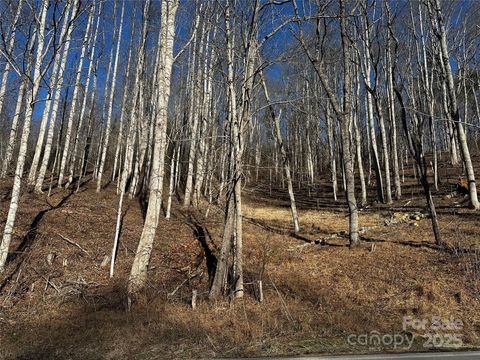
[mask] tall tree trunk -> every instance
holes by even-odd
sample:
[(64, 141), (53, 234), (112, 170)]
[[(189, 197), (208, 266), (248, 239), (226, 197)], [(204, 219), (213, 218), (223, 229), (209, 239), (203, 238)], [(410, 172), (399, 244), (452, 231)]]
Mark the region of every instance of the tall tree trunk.
[(438, 25), (437, 36), (440, 43), (441, 56), (441, 60), (443, 60), (443, 69), (445, 73), (447, 87), (450, 103), (450, 113), (456, 129), (464, 164), (466, 169), (469, 188), (469, 194), (471, 205), (474, 209), (480, 209), (480, 204), (478, 200), (475, 176), (471, 158), (463, 124), (460, 119), (459, 111), (456, 96), (453, 76), (450, 63), (450, 59), (448, 51), (447, 39), (444, 21), (439, 0), (434, 0), (434, 4), (436, 16), (436, 20)]
[[(68, 54), (71, 42), (71, 34), (73, 30), (71, 25), (66, 32), (66, 40), (63, 51), (58, 60), (59, 62), (59, 68), (55, 69), (54, 66), (54, 77), (55, 75), (54, 85), (56, 89), (53, 100), (47, 102), (44, 112), (45, 119), (50, 118), (50, 123), (47, 135), (46, 143), (39, 171), (35, 182), (35, 177), (38, 163), (32, 163), (30, 174), (33, 176), (32, 182), (33, 180), (35, 184), (35, 193), (42, 193), (42, 187), (50, 157), (51, 147), (53, 139), (55, 127), (63, 84), (65, 77), (65, 68), (68, 57)], [(37, 142), (37, 148), (35, 154), (40, 154), (41, 148), (43, 144), (43, 138), (41, 142)], [(73, 18), (75, 9), (71, 8), (71, 13)], [(64, 25), (70, 21), (66, 16)], [(47, 103), (48, 105), (48, 111), (47, 108)]]
[(170, 171), (169, 188), (167, 204), (166, 213), (166, 219), (170, 219), (171, 213), (172, 196), (173, 196), (175, 185), (175, 177), (177, 170), (176, 159), (178, 159), (180, 146), (175, 142), (172, 145), (172, 155), (170, 165)]
[[(393, 172), (395, 191), (395, 195), (396, 201), (400, 199), (402, 195), (400, 176), (397, 139), (397, 126), (395, 108), (395, 95), (393, 85), (393, 72), (395, 71), (397, 42), (393, 35), (392, 17), (391, 16), (389, 3), (385, 1), (385, 5), (387, 14), (387, 23), (388, 31), (386, 51), (386, 64), (387, 86), (387, 97), (389, 110), (389, 114), (391, 134), (391, 145), (393, 157)], [(392, 58), (392, 46), (394, 46), (394, 58)]]
[(353, 112), (353, 123), (355, 139), (357, 161), (359, 173), (361, 188), (361, 206), (365, 206), (367, 203), (367, 191), (364, 172), (362, 150), (362, 143), (361, 136), (358, 119), (359, 117), (361, 107), (359, 103), (360, 95), (360, 70), (358, 66), (355, 66), (357, 76), (356, 80), (355, 103), (358, 110)]
[[(366, 107), (367, 127), (370, 133), (369, 135), (373, 166), (376, 178), (376, 186), (378, 199), (381, 203), (385, 201), (383, 181), (377, 144), (376, 137), (374, 120), (373, 97), (370, 91), (366, 91)], [(370, 30), (367, 18), (366, 9), (365, 9), (363, 26), (364, 28), (364, 35), (363, 44), (364, 46), (362, 66), (362, 71), (366, 88), (371, 90), (372, 86), (371, 81), (372, 74), (370, 50)]]
[(352, 74), (353, 64), (351, 56), (351, 41), (348, 34), (347, 19), (344, 0), (340, 0), (340, 13), (341, 17), (340, 21), (343, 56), (344, 73), (343, 90), (344, 97), (343, 100), (343, 113), (337, 112), (340, 121), (343, 150), (343, 159), (346, 181), (346, 197), (349, 210), (349, 231), (350, 247), (358, 246), (359, 242), (358, 215), (358, 211), (355, 193), (354, 163), (352, 154), (350, 130), (352, 121)]
[(165, 135), (161, 132), (165, 132), (168, 114), (168, 102), (170, 94), (171, 76), (173, 61), (173, 46), (175, 31), (175, 17), (178, 6), (178, 0), (162, 0), (161, 5), (161, 23), (160, 36), (162, 40), (162, 59), (159, 63), (158, 92), (157, 107), (158, 105), (158, 113), (156, 117), (154, 149), (150, 180), (150, 192), (145, 222), (144, 226), (130, 274), (128, 288), (130, 294), (134, 294), (144, 287), (146, 281), (147, 271), (159, 218), (162, 198), (163, 178), (164, 176), (161, 164), (164, 160), (165, 146)]
[(121, 225), (123, 201), (126, 190), (128, 180), (131, 175), (135, 141), (136, 139), (137, 124), (140, 116), (140, 108), (143, 104), (140, 98), (140, 92), (142, 76), (145, 64), (145, 50), (147, 38), (148, 14), (151, 2), (151, 0), (146, 0), (143, 9), (143, 21), (141, 37), (141, 42), (138, 54), (138, 62), (136, 68), (132, 95), (132, 108), (130, 121), (126, 139), (125, 150), (125, 158), (119, 184), (119, 203), (117, 213), (117, 217), (116, 230), (112, 249), (110, 269), (110, 277), (113, 277), (114, 273), (115, 260), (120, 236), (120, 229)]
[[(18, 123), (22, 113), (22, 108), (26, 99), (25, 95), (27, 90), (28, 82), (28, 78), (25, 74), (22, 77), (16, 105), (15, 112), (13, 117), (7, 146), (5, 156), (3, 160), (2, 169), (0, 177), (5, 177), (8, 171), (12, 158), (16, 140), (17, 137)], [(30, 73), (32, 65), (30, 58), (27, 73)], [(33, 45), (32, 48), (33, 51)]]
[(97, 72), (99, 59), (97, 57), (94, 67), (94, 81), (93, 90), (91, 91), (90, 102), (89, 114), (87, 116), (88, 119), (86, 131), (86, 137), (83, 146), (82, 156), (80, 161), (79, 178), (77, 182), (77, 192), (81, 182), (82, 177), (86, 175), (90, 154), (92, 143), (93, 123), (94, 121), (93, 114), (95, 106), (95, 100), (97, 92), (98, 80)]
[(250, 119), (251, 93), (253, 89), (254, 75), (254, 62), (256, 54), (255, 30), (259, 7), (259, 1), (255, 0), (252, 16), (249, 23), (248, 36), (245, 43), (245, 56), (244, 61), (245, 67), (242, 82), (241, 107), (237, 110), (237, 103), (234, 79), (234, 36), (231, 30), (230, 9), (230, 2), (225, 7), (225, 22), (227, 66), (228, 101), (229, 99), (228, 112), (230, 131), (230, 173), (227, 194), (225, 223), (220, 256), (217, 261), (217, 265), (209, 296), (211, 300), (217, 298), (225, 288), (225, 281), (227, 277), (228, 259), (232, 245), (232, 235), (235, 235), (233, 266), (233, 281), (232, 288), (237, 299), (244, 296), (243, 272), (243, 244), (242, 205), (241, 194), (243, 170), (242, 157), (243, 153), (244, 131)]
[[(98, 173), (97, 178), (97, 186), (96, 191), (100, 192), (102, 184), (102, 178), (104, 170), (108, 147), (111, 130), (111, 125), (113, 108), (113, 104), (115, 95), (117, 71), (118, 70), (119, 54), (120, 49), (122, 41), (122, 34), (124, 18), (125, 6), (125, 0), (122, 4), (122, 6), (119, 29), (117, 42), (116, 47), (116, 52), (114, 60), (112, 82), (110, 90), (110, 95), (108, 107), (107, 120), (105, 126), (105, 132), (100, 161)], [(62, 161), (63, 164), (63, 158)]]
[[(206, 22), (204, 22), (200, 33), (195, 33), (194, 44), (192, 50), (192, 65), (194, 69), (197, 66), (197, 71), (193, 71), (191, 82), (191, 87), (190, 100), (191, 102), (189, 115), (190, 117), (190, 145), (188, 159), (186, 184), (183, 205), (186, 207), (190, 206), (193, 187), (194, 163), (197, 150), (197, 137), (199, 117), (199, 103), (200, 97), (196, 90), (201, 77), (201, 75), (196, 73), (201, 71), (200, 60), (202, 60), (204, 35), (203, 31), (205, 28)], [(199, 48), (198, 60), (196, 61), (196, 56), (197, 54), (195, 49), (197, 37), (200, 37), (198, 48)], [(196, 65), (197, 61), (198, 65)]]
[[(130, 98), (128, 95), (129, 88), (128, 83), (130, 77), (131, 65), (133, 49), (133, 40), (135, 32), (134, 31), (134, 26), (132, 26), (131, 35), (130, 34), (131, 39), (130, 43), (128, 56), (125, 75), (124, 80), (121, 113), (120, 115), (119, 126), (117, 141), (114, 159), (114, 164), (112, 174), (112, 181), (114, 180), (117, 173), (117, 167), (119, 164), (120, 147), (123, 140), (124, 117), (128, 116), (127, 115), (128, 101)], [(117, 195), (120, 190), (117, 186)], [(121, 163), (120, 165), (120, 169), (119, 173), (121, 173)]]
[(262, 86), (265, 96), (269, 110), (272, 122), (272, 126), (274, 127), (275, 140), (280, 150), (283, 165), (287, 182), (288, 191), (290, 199), (290, 206), (293, 224), (295, 233), (298, 233), (300, 230), (299, 222), (292, 182), (289, 161), (284, 145), (280, 127), (280, 118), (276, 114), (270, 98), (268, 89), (266, 85), (263, 73), (260, 74), (261, 78)]
[[(17, 8), (16, 11), (15, 16), (11, 25), (12, 32), (11, 32), (9, 41), (8, 42), (8, 46), (6, 46), (7, 50), (7, 56), (12, 56), (13, 54), (14, 46), (16, 37), (18, 21), (19, 21), (23, 5), (24, 0), (18, 0)], [(1, 115), (4, 107), (5, 99), (5, 93), (7, 88), (8, 78), (10, 73), (11, 65), (9, 60), (7, 59), (3, 72), (1, 79), (0, 86), (0, 115)]]
[[(80, 134), (82, 134), (82, 129), (86, 111), (87, 111), (87, 105), (89, 97), (88, 95), (92, 80), (92, 73), (94, 72), (95, 66), (94, 60), (97, 48), (96, 44), (97, 40), (98, 33), (100, 20), (100, 16), (103, 8), (103, 3), (100, 3), (98, 13), (97, 20), (93, 37), (89, 53), (91, 54), (89, 58), (89, 65), (87, 75), (85, 88), (79, 118), (76, 136), (74, 141), (74, 145), (72, 154), (72, 158), (70, 164), (70, 170), (69, 179), (66, 187), (73, 182), (77, 158), (80, 162), (79, 167), (82, 167), (82, 160), (78, 155), (79, 146), (80, 142)], [(80, 182), (81, 170), (79, 175), (78, 186)], [(95, 7), (91, 10), (94, 14)], [(94, 96), (91, 98), (94, 99)]]
[[(71, 20), (69, 15), (73, 15), (74, 10), (71, 2), (67, 3), (68, 9), (64, 19), (61, 31), (61, 38), (65, 37), (66, 33), (66, 40), (63, 51), (58, 50), (56, 54), (55, 53), (54, 66), (52, 72), (51, 91), (57, 93), (62, 91), (63, 79), (65, 75), (65, 65), (69, 50), (72, 28), (69, 24)], [(45, 103), (44, 110), (38, 134), (36, 146), (27, 181), (29, 185), (33, 185), (35, 182), (36, 176), (44, 141), (45, 134), (49, 122), (49, 118), (52, 100), (51, 101), (51, 93), (49, 98)], [(50, 120), (50, 127), (54, 124), (54, 120)]]
[(329, 152), (330, 166), (331, 178), (332, 182), (333, 194), (334, 200), (337, 201), (337, 194), (338, 190), (337, 179), (337, 172), (336, 155), (334, 138), (333, 133), (333, 127), (332, 120), (330, 112), (330, 104), (326, 103), (326, 114), (325, 116), (327, 128), (327, 136)]
[(402, 116), (402, 122), (406, 138), (408, 149), (411, 155), (415, 160), (414, 166), (420, 175), (420, 181), (422, 185), (431, 216), (432, 227), (435, 239), (437, 245), (441, 245), (443, 244), (440, 232), (436, 211), (427, 176), (427, 167), (425, 157), (423, 150), (423, 141), (421, 135), (421, 131), (419, 131), (419, 127), (423, 127), (423, 125), (419, 125), (415, 113), (412, 115), (414, 128), (414, 134), (411, 135), (407, 120), (407, 115), (405, 106), (400, 89), (394, 89), (401, 106)]
[(20, 148), (17, 160), (17, 164), (15, 173), (10, 205), (4, 229), (4, 233), (0, 247), (0, 273), (3, 272), (6, 262), (10, 244), (20, 196), (22, 178), (31, 126), (34, 106), (42, 77), (41, 66), (45, 55), (43, 50), (45, 41), (44, 35), (45, 31), (46, 19), (48, 7), (48, 0), (42, 0), (41, 7), (40, 21), (37, 25), (38, 36), (37, 37), (37, 55), (35, 59), (33, 81), (32, 88), (28, 95), (29, 102), (27, 106), (22, 134), (20, 142)]

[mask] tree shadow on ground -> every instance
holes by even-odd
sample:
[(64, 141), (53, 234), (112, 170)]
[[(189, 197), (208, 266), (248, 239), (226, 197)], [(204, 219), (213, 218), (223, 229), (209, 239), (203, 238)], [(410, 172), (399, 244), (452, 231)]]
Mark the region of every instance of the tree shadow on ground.
[[(186, 213), (180, 213), (183, 217), (186, 223), (193, 231), (195, 237), (199, 242), (203, 250), (207, 268), (208, 276), (208, 280), (209, 286), (212, 284), (216, 269), (217, 263), (217, 259), (214, 254), (218, 249), (215, 244), (207, 227), (202, 224), (192, 213), (184, 214)], [(210, 247), (208, 243), (212, 244), (213, 250)], [(208, 242), (206, 241), (208, 236)]]
[(38, 227), (40, 223), (46, 214), (62, 207), (65, 203), (75, 192), (72, 189), (67, 195), (62, 198), (58, 204), (53, 205), (47, 200), (49, 207), (39, 212), (34, 218), (27, 232), (16, 249), (10, 252), (7, 258), (6, 270), (6, 274), (0, 282), (0, 292), (8, 281), (19, 269), (28, 252), (27, 252), (37, 237)]
[(171, 358), (172, 353), (184, 341), (192, 342), (202, 337), (202, 327), (197, 328), (175, 318), (175, 313), (161, 311), (165, 304), (158, 300), (146, 300), (132, 307), (130, 311), (125, 310), (126, 295), (122, 284), (114, 287), (109, 286), (90, 294), (84, 294), (81, 299), (73, 299), (63, 305), (58, 305), (59, 312), (47, 318), (41, 315), (37, 318), (33, 317), (26, 321), (6, 326), (0, 337), (2, 341), (2, 357), (16, 359), (68, 359), (133, 358), (146, 351), (148, 347), (155, 346), (160, 358)]

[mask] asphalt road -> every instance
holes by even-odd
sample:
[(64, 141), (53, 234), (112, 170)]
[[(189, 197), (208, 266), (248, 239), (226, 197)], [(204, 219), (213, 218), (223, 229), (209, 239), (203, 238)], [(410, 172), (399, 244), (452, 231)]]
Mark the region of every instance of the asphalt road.
[[(271, 358), (267, 358), (270, 360), (276, 359), (281, 360), (376, 360), (391, 359), (414, 360), (432, 360), (436, 359), (445, 360), (455, 359), (466, 360), (475, 360), (480, 359), (480, 351), (464, 351), (460, 352), (449, 352), (417, 353), (391, 354), (363, 355), (326, 356), (309, 356), (293, 357)], [(257, 358), (257, 360), (265, 360), (265, 358)]]

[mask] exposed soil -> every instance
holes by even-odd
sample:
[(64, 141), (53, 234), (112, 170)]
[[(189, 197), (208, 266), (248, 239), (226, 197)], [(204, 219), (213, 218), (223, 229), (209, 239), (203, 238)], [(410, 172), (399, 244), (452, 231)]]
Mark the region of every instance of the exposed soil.
[[(66, 358), (76, 359), (119, 358), (155, 359), (327, 353), (393, 351), (392, 347), (351, 346), (346, 341), (349, 334), (417, 334), (402, 330), (403, 317), (409, 315), (422, 320), (437, 316), (462, 320), (463, 347), (480, 347), (480, 243), (478, 227), (480, 213), (468, 209), (463, 194), (453, 192), (459, 171), (446, 165), (440, 171), (443, 181), (435, 197), (446, 248), (434, 246), (429, 216), (415, 220), (415, 211), (428, 216), (420, 188), (409, 173), (403, 188), (404, 196), (392, 206), (372, 205), (362, 210), (360, 220), (363, 230), (361, 246), (352, 250), (346, 246), (347, 214), (342, 200), (335, 204), (325, 180), (315, 186), (296, 188), (302, 232), (293, 236), (286, 190), (263, 184), (244, 188), (244, 207), (245, 277), (247, 294), (243, 300), (210, 302), (206, 299), (209, 280), (221, 239), (223, 212), (219, 206), (202, 203), (197, 210), (184, 210), (175, 199), (172, 220), (161, 219), (150, 266), (148, 287), (131, 309), (127, 311), (126, 282), (143, 224), (142, 205), (138, 199), (126, 199), (120, 245), (113, 278), (109, 278), (109, 262), (103, 260), (110, 255), (114, 234), (118, 199), (113, 184), (97, 195), (92, 182), (87, 182), (78, 193), (56, 188), (49, 198), (25, 192), (21, 199), (8, 266), (0, 278), (0, 357), (7, 359), (33, 359)], [(0, 183), (0, 230), (4, 225), (8, 208), (11, 180)], [(256, 283), (262, 279), (265, 301), (259, 304)], [(189, 306), (193, 289), (198, 290), (198, 304), (195, 310)], [(406, 219), (386, 226), (386, 220), (401, 218), (406, 213)], [(414, 349), (424, 349), (419, 340)]]

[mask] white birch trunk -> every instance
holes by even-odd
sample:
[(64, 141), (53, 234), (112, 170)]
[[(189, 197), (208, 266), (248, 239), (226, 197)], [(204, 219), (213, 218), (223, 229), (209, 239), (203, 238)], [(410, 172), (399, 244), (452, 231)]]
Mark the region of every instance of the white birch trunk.
[[(117, 172), (117, 167), (119, 159), (120, 147), (123, 140), (123, 124), (124, 118), (127, 113), (128, 101), (130, 98), (128, 95), (129, 86), (128, 88), (128, 80), (130, 76), (131, 67), (131, 63), (133, 48), (133, 44), (131, 42), (127, 62), (127, 67), (124, 80), (124, 89), (122, 99), (122, 105), (119, 123), (119, 130), (117, 138), (117, 144), (115, 153), (113, 170), (112, 175), (112, 181), (114, 180)], [(133, 39), (134, 35), (134, 28), (132, 27), (131, 39)], [(119, 188), (117, 185), (117, 195), (119, 192)], [(121, 173), (121, 170), (118, 172)]]
[[(378, 150), (375, 131), (373, 101), (371, 91), (366, 91), (367, 110), (366, 114), (367, 118), (367, 124), (370, 134), (370, 144), (371, 148), (373, 165), (376, 177), (376, 187), (379, 201), (383, 202), (385, 200), (384, 195), (383, 181)], [(371, 89), (371, 69), (370, 46), (370, 32), (366, 20), (364, 23), (364, 54), (362, 64), (362, 72), (364, 77), (364, 81), (367, 87)]]
[(334, 141), (332, 120), (330, 114), (330, 104), (326, 104), (326, 114), (327, 134), (328, 146), (329, 150), (330, 166), (333, 194), (334, 200), (337, 201), (338, 184), (337, 183), (337, 170), (336, 157), (334, 149), (335, 145)]
[(20, 196), (21, 184), (30, 131), (34, 106), (41, 80), (41, 71), (42, 61), (45, 55), (43, 50), (45, 41), (44, 37), (48, 5), (48, 0), (42, 0), (41, 7), (40, 21), (36, 28), (39, 34), (37, 37), (37, 55), (35, 59), (34, 72), (32, 88), (28, 95), (29, 103), (27, 106), (17, 162), (12, 192), (10, 205), (4, 230), (2, 241), (0, 245), (0, 273), (4, 271), (10, 244)]
[(173, 149), (172, 156), (170, 164), (170, 171), (169, 188), (167, 204), (166, 210), (166, 214), (165, 218), (170, 220), (171, 214), (171, 210), (172, 198), (174, 191), (175, 179), (175, 175), (177, 170), (175, 166), (177, 157), (178, 157), (179, 153), (180, 146), (177, 145), (179, 144), (174, 143), (173, 145)]
[(391, 20), (390, 7), (388, 3), (384, 4), (386, 6), (388, 26), (387, 46), (386, 53), (386, 64), (387, 86), (387, 98), (389, 106), (389, 115), (391, 130), (391, 139), (393, 159), (393, 171), (395, 191), (395, 195), (396, 201), (400, 199), (402, 195), (399, 166), (396, 120), (395, 107), (395, 97), (393, 83), (394, 60), (392, 58), (391, 46), (392, 42), (392, 35), (391, 30), (393, 32)]
[(125, 2), (123, 2), (122, 5), (121, 15), (115, 56), (114, 60), (112, 82), (110, 90), (110, 96), (108, 108), (107, 121), (105, 126), (105, 130), (104, 141), (103, 141), (99, 168), (97, 176), (97, 186), (96, 191), (100, 192), (102, 184), (102, 178), (104, 170), (105, 164), (109, 141), (110, 133), (111, 122), (116, 85), (116, 80), (118, 67), (119, 53), (121, 45), (122, 35), (122, 31), (124, 18)]
[[(196, 83), (200, 81), (201, 76), (199, 75), (195, 76), (196, 72), (195, 70), (192, 76), (192, 87), (190, 96), (192, 103), (190, 114), (191, 121), (190, 144), (187, 169), (187, 175), (183, 205), (186, 207), (190, 206), (193, 187), (194, 163), (197, 150), (197, 136), (199, 117), (199, 106), (200, 96), (196, 92)], [(204, 38), (203, 33), (205, 29), (205, 23), (204, 21), (200, 35), (200, 42), (198, 46), (199, 49), (198, 62), (202, 59)], [(194, 42), (192, 57), (192, 64), (195, 68), (195, 44)], [(197, 67), (201, 67), (199, 63)]]
[(158, 112), (156, 117), (154, 149), (150, 180), (150, 191), (145, 223), (130, 274), (128, 288), (130, 294), (136, 293), (145, 286), (148, 266), (158, 223), (162, 199), (163, 177), (164, 177), (162, 163), (164, 162), (165, 144), (165, 136), (168, 113), (168, 103), (170, 95), (171, 77), (173, 61), (173, 47), (175, 31), (175, 18), (179, 0), (162, 0), (161, 5), (161, 25), (160, 36), (162, 40), (162, 60), (159, 65), (158, 90), (157, 108)]
[[(21, 82), (14, 115), (10, 131), (8, 143), (6, 150), (5, 156), (3, 161), (1, 174), (0, 177), (5, 177), (8, 171), (12, 157), (17, 135), (18, 122), (22, 112), (22, 106), (24, 105), (26, 92), (28, 83), (28, 78), (25, 76), (23, 76)], [(29, 68), (28, 73), (31, 69), (30, 65)]]
[(445, 28), (439, 0), (435, 0), (435, 8), (438, 25), (440, 47), (441, 51), (441, 57), (443, 60), (443, 67), (446, 77), (446, 81), (450, 102), (450, 113), (454, 122), (454, 127), (456, 128), (464, 165), (466, 169), (469, 186), (469, 194), (471, 205), (474, 209), (480, 209), (480, 204), (478, 200), (475, 176), (463, 123), (460, 119), (452, 72), (450, 62)]
[[(68, 51), (70, 44), (70, 38), (72, 26), (69, 26), (70, 18), (73, 14), (74, 10), (71, 3), (68, 3), (68, 8), (62, 25), (60, 38), (64, 38), (66, 34), (66, 41), (63, 52), (59, 49), (55, 55), (54, 64), (52, 71), (51, 91), (56, 94), (60, 94), (64, 76), (66, 60), (68, 56)], [(42, 151), (46, 131), (48, 125), (52, 130), (54, 127), (55, 118), (49, 118), (52, 102), (51, 93), (50, 98), (45, 101), (43, 114), (39, 130), (36, 146), (28, 177), (28, 184), (31, 185), (35, 184), (35, 181)]]
[[(24, 0), (19, 0), (18, 3), (16, 13), (13, 22), (11, 26), (12, 28), (12, 32), (8, 41), (7, 52), (10, 56), (13, 52), (16, 36), (17, 31), (17, 27), (23, 5)], [(0, 116), (3, 110), (5, 99), (5, 93), (7, 88), (8, 78), (10, 71), (11, 66), (10, 61), (7, 60), (3, 72), (0, 85)]]
[[(90, 31), (95, 15), (95, 3), (93, 3), (89, 16), (87, 27), (82, 47), (82, 51), (77, 71), (77, 76), (72, 102), (72, 107), (70, 111), (70, 117), (75, 117), (75, 113), (77, 100), (81, 86), (81, 75), (86, 60), (89, 61), (89, 66), (87, 72), (87, 76), (84, 94), (78, 118), (77, 130), (76, 132), (72, 154), (70, 161), (69, 176), (66, 188), (68, 188), (73, 181), (75, 166), (78, 159), (78, 148), (79, 138), (82, 130), (83, 120), (86, 108), (87, 97), (88, 99), (87, 93), (90, 86), (92, 69), (93, 69), (93, 61), (87, 57), (85, 59), (85, 55), (88, 55), (88, 49), (91, 43), (92, 60), (93, 59), (95, 50), (98, 31), (98, 27), (99, 21), (97, 21), (97, 25), (94, 32), (93, 39), (91, 38)], [(99, 19), (101, 12), (103, 3), (100, 3), (100, 7), (98, 17)]]
[(120, 178), (119, 189), (120, 193), (119, 200), (116, 229), (112, 251), (110, 269), (110, 277), (113, 277), (114, 273), (114, 267), (117, 250), (120, 237), (120, 231), (123, 201), (126, 190), (127, 182), (132, 170), (133, 157), (135, 144), (138, 118), (140, 117), (139, 108), (140, 104), (144, 104), (140, 100), (140, 94), (142, 74), (145, 62), (145, 49), (147, 37), (148, 11), (150, 7), (151, 0), (146, 0), (143, 9), (143, 22), (141, 38), (142, 39), (139, 50), (138, 57), (138, 62), (135, 73), (132, 102), (133, 105), (129, 127), (127, 133), (125, 148), (125, 157), (122, 172)]
[[(367, 203), (367, 191), (363, 163), (362, 148), (361, 133), (360, 135), (359, 121), (358, 121), (360, 110), (354, 110), (352, 122), (353, 122), (355, 140), (357, 160), (358, 167), (361, 187), (361, 206), (365, 206)], [(357, 105), (357, 109), (360, 109), (359, 103), (360, 97), (360, 71), (359, 66), (355, 66), (356, 74), (356, 88), (354, 93), (355, 99), (355, 104)]]
[(271, 102), (268, 89), (266, 85), (263, 73), (260, 74), (261, 78), (262, 86), (267, 103), (269, 105), (269, 109), (273, 127), (274, 127), (275, 140), (279, 148), (285, 173), (290, 201), (290, 207), (292, 219), (294, 226), (294, 230), (297, 234), (300, 230), (298, 215), (291, 176), (289, 161), (283, 141), (280, 126), (280, 116), (276, 116), (275, 110)]
[[(50, 115), (50, 125), (48, 131), (46, 143), (42, 161), (37, 177), (33, 179), (35, 186), (35, 193), (42, 193), (42, 188), (47, 168), (49, 162), (55, 127), (56, 120), (60, 103), (61, 91), (65, 77), (65, 69), (71, 42), (71, 35), (73, 30), (73, 26), (69, 26), (66, 32), (64, 49), (62, 54), (58, 60), (60, 62), (55, 77), (55, 81), (54, 81), (56, 89), (53, 100), (48, 102), (48, 111), (44, 111), (44, 115)], [(68, 16), (64, 19), (67, 24), (75, 14), (77, 5), (76, 1), (74, 5), (70, 10), (71, 11), (70, 20)], [(33, 176), (35, 176), (35, 172), (33, 172)], [(32, 165), (31, 171), (33, 168), (33, 163)], [(45, 110), (47, 110), (46, 106)]]
[[(203, 72), (205, 76), (203, 91), (204, 95), (201, 113), (202, 126), (200, 133), (200, 139), (197, 160), (196, 179), (194, 191), (194, 200), (196, 204), (198, 204), (205, 177), (205, 164), (207, 160), (206, 157), (208, 151), (207, 142), (207, 133), (209, 122), (213, 115), (210, 112), (212, 107), (211, 103), (212, 83), (213, 71), (212, 66), (215, 56), (213, 48), (205, 59)], [(210, 31), (209, 42), (215, 37), (215, 30)]]

